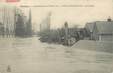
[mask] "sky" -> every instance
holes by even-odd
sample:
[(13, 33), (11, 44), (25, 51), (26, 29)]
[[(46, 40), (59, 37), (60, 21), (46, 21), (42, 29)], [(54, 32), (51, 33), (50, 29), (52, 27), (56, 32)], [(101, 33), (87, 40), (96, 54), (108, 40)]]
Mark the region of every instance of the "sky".
[[(83, 27), (87, 22), (100, 21), (106, 21), (106, 19), (110, 16), (113, 20), (113, 1), (111, 0), (56, 0), (58, 1), (54, 0), (20, 0), (20, 2), (14, 3), (9, 3), (20, 7), (26, 15), (28, 15), (29, 9), (30, 8), (32, 12), (32, 19), (33, 27), (35, 30), (39, 30), (39, 26), (42, 21), (46, 18), (49, 12), (51, 12), (52, 13), (51, 18), (51, 28), (61, 28), (66, 20), (69, 24), (69, 27), (77, 25), (81, 27)], [(23, 7), (26, 6), (28, 7)], [(66, 6), (68, 7), (65, 7)]]

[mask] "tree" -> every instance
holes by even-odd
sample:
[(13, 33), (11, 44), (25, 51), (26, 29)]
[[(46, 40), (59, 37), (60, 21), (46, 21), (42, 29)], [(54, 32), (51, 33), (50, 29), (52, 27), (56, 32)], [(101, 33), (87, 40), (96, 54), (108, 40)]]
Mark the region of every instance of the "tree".
[(16, 24), (15, 35), (21, 37), (25, 36), (25, 28), (23, 19), (21, 15), (19, 13), (18, 16)]

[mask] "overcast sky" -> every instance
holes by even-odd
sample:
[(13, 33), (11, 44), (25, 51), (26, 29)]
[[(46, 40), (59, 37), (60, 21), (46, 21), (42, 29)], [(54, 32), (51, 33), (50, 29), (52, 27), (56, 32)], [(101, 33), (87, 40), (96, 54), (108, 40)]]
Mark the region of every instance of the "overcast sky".
[[(32, 22), (36, 24), (33, 25), (36, 30), (39, 30), (39, 25), (46, 17), (49, 12), (52, 12), (51, 21), (51, 28), (57, 28), (62, 27), (65, 21), (67, 21), (69, 24), (69, 26), (79, 25), (80, 26), (84, 26), (86, 22), (98, 21), (102, 21), (107, 19), (110, 15), (111, 18), (113, 18), (113, 4), (112, 0), (20, 0), (20, 2), (14, 5), (22, 6), (26, 5), (30, 7), (32, 12)], [(49, 7), (51, 6), (45, 7), (32, 7), (35, 6), (46, 6), (49, 5), (58, 5), (59, 7)], [(28, 13), (28, 8), (24, 7), (20, 7), (25, 11), (23, 12)], [(63, 5), (76, 5), (72, 7), (61, 7)], [(85, 5), (93, 5), (91, 6), (85, 7)]]

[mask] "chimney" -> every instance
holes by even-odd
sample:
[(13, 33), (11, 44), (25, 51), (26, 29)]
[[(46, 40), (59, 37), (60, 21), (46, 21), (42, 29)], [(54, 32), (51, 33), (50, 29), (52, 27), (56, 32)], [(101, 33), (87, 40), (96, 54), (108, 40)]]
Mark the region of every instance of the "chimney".
[(107, 20), (109, 22), (113, 21), (112, 20), (110, 16)]

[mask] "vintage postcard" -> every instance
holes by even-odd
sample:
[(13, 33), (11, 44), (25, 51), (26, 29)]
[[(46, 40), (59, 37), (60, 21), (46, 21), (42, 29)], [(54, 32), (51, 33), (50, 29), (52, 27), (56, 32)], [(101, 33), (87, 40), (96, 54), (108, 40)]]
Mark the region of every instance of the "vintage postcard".
[(113, 73), (113, 0), (0, 0), (0, 73)]

